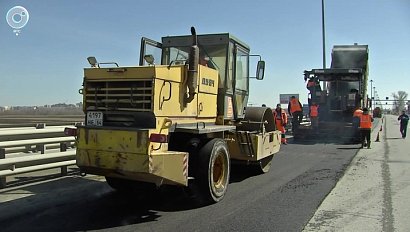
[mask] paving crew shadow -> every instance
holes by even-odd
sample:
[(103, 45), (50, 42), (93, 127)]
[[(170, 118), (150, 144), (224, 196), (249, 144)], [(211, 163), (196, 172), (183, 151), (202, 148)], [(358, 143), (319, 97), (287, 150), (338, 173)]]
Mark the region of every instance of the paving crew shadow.
[(398, 139), (402, 140), (406, 138), (398, 137), (389, 137), (391, 138), (387, 137), (386, 140), (400, 140)]
[(296, 138), (288, 139), (288, 144), (310, 145), (321, 144), (327, 144), (346, 145), (354, 145), (359, 143), (354, 141), (353, 141), (350, 139), (344, 138), (324, 137), (319, 137), (317, 138)]
[(323, 143), (323, 141), (319, 141), (321, 140), (310, 138), (312, 139), (298, 139), (292, 138), (294, 139), (288, 139), (288, 145), (294, 144), (305, 145), (312, 145), (320, 143)]
[(339, 147), (336, 149), (341, 150), (356, 150), (360, 149), (360, 145), (356, 146), (348, 147)]
[[(360, 148), (360, 144), (356, 142), (348, 141), (343, 141), (336, 139), (332, 138), (322, 139), (318, 138), (320, 139), (301, 140), (291, 141), (289, 144), (309, 145), (326, 144), (343, 145), (343, 147), (338, 147), (335, 149), (342, 150), (359, 150)], [(346, 146), (344, 145), (352, 145), (350, 146)]]

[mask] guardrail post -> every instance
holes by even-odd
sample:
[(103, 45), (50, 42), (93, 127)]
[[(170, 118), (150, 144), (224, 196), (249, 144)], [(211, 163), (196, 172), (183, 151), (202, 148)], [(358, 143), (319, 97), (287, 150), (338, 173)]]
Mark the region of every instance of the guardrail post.
[(46, 123), (39, 123), (37, 124), (36, 124), (35, 128), (38, 129), (44, 129), (46, 127)]
[(60, 152), (65, 152), (67, 149), (67, 144), (65, 142), (61, 142), (60, 145)]
[(39, 150), (41, 154), (44, 154), (45, 152), (45, 146), (46, 148), (45, 144), (38, 144), (37, 146), (36, 144), (36, 149), (38, 152)]
[[(65, 152), (67, 149), (67, 144), (65, 142), (61, 142), (60, 145), (60, 152)], [(63, 176), (67, 175), (68, 172), (67, 167), (68, 166), (62, 166), (61, 169), (61, 175)]]
[[(6, 186), (6, 178), (7, 177), (3, 176), (1, 177), (0, 178), (0, 188), (5, 188)], [(0, 148), (0, 159), (5, 159), (5, 148)]]
[(62, 176), (66, 176), (68, 172), (67, 166), (62, 166), (61, 169), (61, 174)]
[(28, 152), (32, 151), (31, 145), (26, 145), (25, 148), (25, 153), (30, 153)]

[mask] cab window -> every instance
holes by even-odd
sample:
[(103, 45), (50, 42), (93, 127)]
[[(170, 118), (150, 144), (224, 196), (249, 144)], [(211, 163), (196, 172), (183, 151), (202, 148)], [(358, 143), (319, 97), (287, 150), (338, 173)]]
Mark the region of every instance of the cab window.
[(236, 84), (235, 89), (240, 90), (247, 91), (248, 89), (248, 75), (249, 71), (248, 69), (249, 61), (249, 57), (247, 53), (239, 49), (237, 51), (236, 57), (235, 70)]

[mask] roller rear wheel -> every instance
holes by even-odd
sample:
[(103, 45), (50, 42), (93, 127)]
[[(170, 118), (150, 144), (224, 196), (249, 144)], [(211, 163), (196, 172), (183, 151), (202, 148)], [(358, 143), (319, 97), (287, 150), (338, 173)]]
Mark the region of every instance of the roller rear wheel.
[(198, 153), (198, 172), (197, 177), (198, 183), (197, 183), (200, 190), (199, 194), (204, 203), (215, 203), (221, 201), (225, 195), (228, 186), (230, 173), (230, 159), (228, 150), (225, 141), (221, 139), (212, 139), (201, 148)]

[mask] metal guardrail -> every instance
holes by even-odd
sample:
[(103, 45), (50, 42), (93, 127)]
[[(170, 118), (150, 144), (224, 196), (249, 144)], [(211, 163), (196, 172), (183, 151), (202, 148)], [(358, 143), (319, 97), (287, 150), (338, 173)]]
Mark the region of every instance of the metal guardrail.
[[(75, 150), (67, 151), (69, 144), (75, 141), (74, 137), (66, 136), (56, 137), (64, 134), (64, 129), (66, 126), (55, 126), (40, 129), (30, 128), (16, 128), (0, 129), (0, 188), (6, 187), (6, 176), (19, 174), (43, 170), (54, 168), (61, 167), (61, 175), (67, 175), (67, 166), (75, 165)], [(22, 157), (6, 158), (6, 148), (23, 147), (30, 147), (34, 145), (36, 146), (36, 150), (41, 152), (41, 154), (30, 155)], [(56, 152), (44, 154), (45, 152), (45, 145), (60, 143), (60, 152)]]
[(25, 139), (41, 138), (45, 138), (56, 137), (64, 136), (64, 128), (68, 126), (50, 126), (52, 127), (40, 128), (42, 129), (28, 128), (17, 128), (1, 129), (0, 132), (0, 141), (13, 141)]
[(43, 154), (45, 153), (45, 145), (50, 144), (55, 144), (59, 143), (60, 144), (60, 148), (61, 150), (65, 150), (67, 146), (67, 143), (71, 143), (75, 141), (76, 140), (72, 137), (65, 136), (65, 137), (46, 138), (34, 139), (30, 139), (14, 141), (6, 141), (0, 142), (0, 157), (2, 154), (6, 154), (6, 148), (18, 147), (22, 147), (22, 146), (26, 147), (26, 151), (31, 150), (31, 145), (36, 145), (36, 150), (40, 151), (42, 155)]
[(0, 176), (6, 176), (34, 171), (44, 170), (51, 168), (65, 166), (75, 164), (75, 157), (76, 151), (72, 149), (71, 151), (51, 153), (47, 154), (31, 156), (20, 157), (1, 159), (0, 162)]
[[(7, 124), (0, 124), (0, 130), (5, 129), (10, 129), (10, 127), (15, 128), (20, 128), (24, 127), (31, 128), (40, 126), (45, 123), (25, 123), (11, 124), (5, 123)], [(52, 126), (64, 126), (70, 124), (78, 124), (83, 123), (79, 120), (75, 121), (65, 122), (46, 122), (47, 127)], [(0, 120), (1, 122), (1, 117)]]

